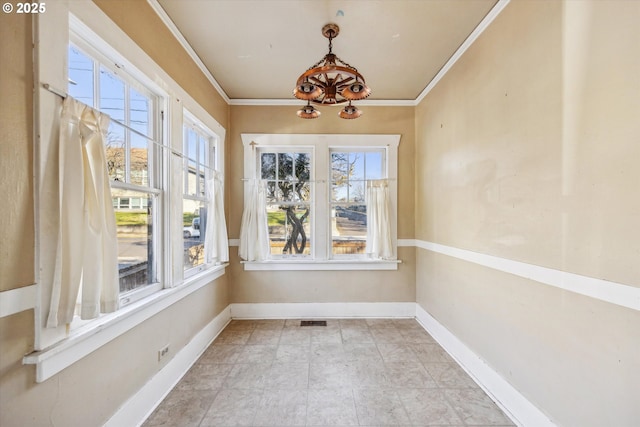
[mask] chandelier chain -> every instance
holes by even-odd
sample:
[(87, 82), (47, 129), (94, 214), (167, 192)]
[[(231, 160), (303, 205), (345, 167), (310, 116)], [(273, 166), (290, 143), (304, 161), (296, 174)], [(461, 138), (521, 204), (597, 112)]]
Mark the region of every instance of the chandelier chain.
[(349, 64), (347, 63), (343, 60), (337, 56), (336, 55), (336, 60), (340, 62), (346, 66), (346, 67), (350, 68), (355, 71), (357, 71), (357, 69)]

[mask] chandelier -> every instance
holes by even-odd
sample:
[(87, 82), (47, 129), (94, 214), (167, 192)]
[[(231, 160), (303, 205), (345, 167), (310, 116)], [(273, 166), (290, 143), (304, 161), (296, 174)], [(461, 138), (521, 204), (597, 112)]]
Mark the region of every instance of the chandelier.
[(339, 26), (330, 22), (322, 28), (322, 34), (329, 39), (328, 52), (321, 60), (312, 66), (298, 78), (293, 94), (297, 98), (308, 102), (296, 113), (300, 118), (311, 119), (319, 117), (321, 112), (311, 104), (334, 105), (349, 103), (337, 114), (344, 119), (354, 119), (359, 117), (363, 114), (359, 109), (352, 105), (352, 101), (360, 100), (369, 96), (371, 92), (370, 88), (366, 85), (364, 77), (358, 72), (356, 68), (346, 63), (332, 52), (332, 41), (339, 33)]

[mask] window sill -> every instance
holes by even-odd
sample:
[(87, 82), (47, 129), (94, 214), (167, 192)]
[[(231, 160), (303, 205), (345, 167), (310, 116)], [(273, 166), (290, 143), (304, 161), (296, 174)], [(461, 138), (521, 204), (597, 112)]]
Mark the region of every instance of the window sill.
[(297, 260), (277, 259), (279, 260), (255, 261), (241, 261), (244, 266), (244, 271), (304, 271), (323, 270), (327, 271), (336, 270), (398, 270), (398, 265), (403, 261), (397, 260), (356, 260), (352, 259), (346, 260), (328, 260), (324, 261), (304, 260)]
[(41, 383), (114, 339), (130, 330), (175, 303), (215, 280), (223, 275), (228, 264), (222, 264), (190, 278), (178, 286), (161, 290), (148, 297), (122, 308), (116, 312), (104, 315), (71, 333), (67, 338), (44, 350), (31, 353), (23, 358), (23, 365), (36, 365), (36, 382)]

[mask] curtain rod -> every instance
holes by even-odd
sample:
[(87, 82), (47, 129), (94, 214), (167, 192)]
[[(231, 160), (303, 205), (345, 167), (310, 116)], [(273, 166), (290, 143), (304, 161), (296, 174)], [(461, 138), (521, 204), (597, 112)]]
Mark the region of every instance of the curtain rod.
[(50, 84), (46, 83), (42, 83), (43, 88), (63, 98), (63, 99), (67, 97), (68, 95), (64, 92), (57, 89), (51, 86)]
[[(182, 158), (189, 160), (184, 154), (170, 147), (157, 142), (151, 138), (134, 129), (123, 123), (110, 117), (111, 121), (140, 136), (144, 138), (149, 142), (163, 149), (167, 150), (173, 154)], [(65, 92), (55, 88), (47, 83), (42, 83), (42, 87), (48, 91), (64, 99), (66, 99), (69, 95)], [(213, 168), (208, 166), (202, 165), (204, 168), (214, 172), (219, 172)], [(81, 101), (77, 101), (90, 108), (94, 108)]]
[[(294, 183), (326, 183), (326, 180), (305, 180), (301, 181), (285, 180), (276, 180), (279, 182), (296, 184)], [(379, 181), (383, 180), (390, 181), (396, 181), (396, 178), (379, 178), (375, 179), (370, 179), (356, 180), (359, 181), (363, 181), (367, 182), (372, 181)], [(277, 181), (272, 179), (254, 178), (241, 178), (241, 181)]]

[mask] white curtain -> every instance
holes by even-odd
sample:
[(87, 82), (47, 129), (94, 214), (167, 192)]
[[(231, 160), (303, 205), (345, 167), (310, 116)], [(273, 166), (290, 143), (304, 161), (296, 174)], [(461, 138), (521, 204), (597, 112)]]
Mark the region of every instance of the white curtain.
[(208, 200), (208, 216), (206, 224), (205, 237), (205, 248), (207, 248), (207, 262), (221, 263), (229, 261), (228, 240), (224, 210), (224, 191), (223, 180), (221, 174), (217, 172), (212, 172), (208, 178), (206, 184), (206, 189)]
[(389, 211), (389, 190), (387, 180), (372, 180), (367, 182), (366, 202), (367, 206), (367, 239), (366, 252), (371, 258), (378, 259), (394, 259), (395, 257), (393, 250), (391, 235), (391, 227)]
[(269, 255), (269, 243), (268, 228), (266, 208), (266, 187), (264, 181), (258, 180), (246, 181), (245, 190), (248, 192), (242, 218), (238, 254), (243, 260), (250, 261), (258, 261), (267, 259)]
[(59, 146), (59, 209), (58, 238), (51, 301), (47, 327), (55, 327), (59, 324), (69, 324), (73, 319), (76, 303), (80, 303), (80, 315), (82, 319), (96, 318), (100, 313), (112, 312), (118, 309), (119, 278), (118, 272), (117, 234), (106, 160), (105, 140), (110, 118), (68, 96), (63, 103), (60, 123)]

